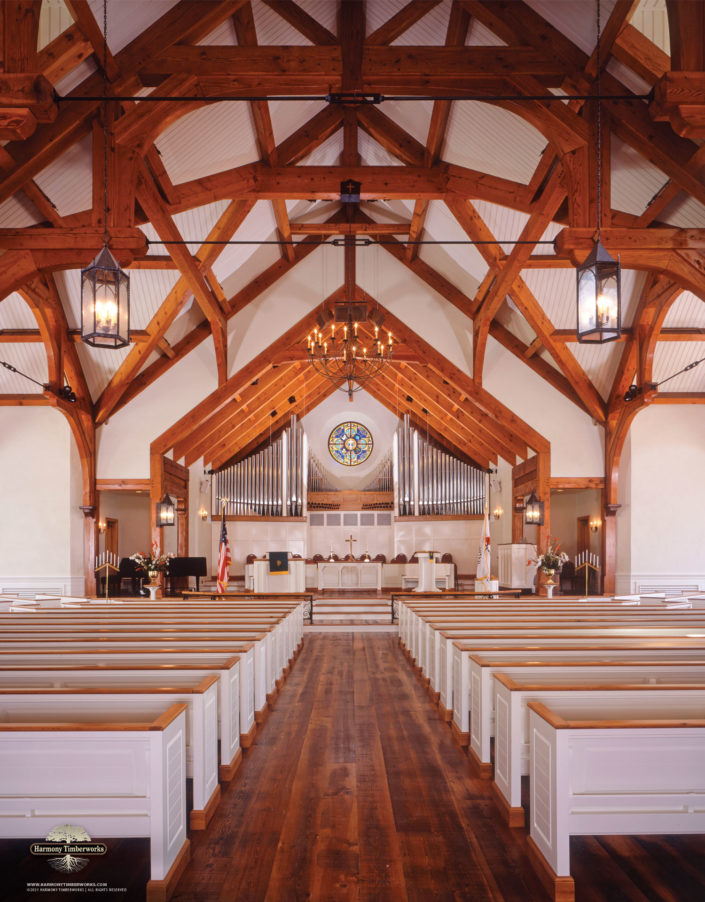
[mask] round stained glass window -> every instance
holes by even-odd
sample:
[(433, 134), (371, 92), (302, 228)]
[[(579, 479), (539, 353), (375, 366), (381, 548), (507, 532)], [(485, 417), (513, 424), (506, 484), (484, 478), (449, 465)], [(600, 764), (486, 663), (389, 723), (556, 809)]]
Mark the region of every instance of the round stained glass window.
[(328, 442), (329, 451), (334, 460), (345, 466), (355, 466), (361, 464), (369, 458), (373, 448), (373, 440), (370, 431), (359, 423), (350, 421), (339, 424), (331, 431)]

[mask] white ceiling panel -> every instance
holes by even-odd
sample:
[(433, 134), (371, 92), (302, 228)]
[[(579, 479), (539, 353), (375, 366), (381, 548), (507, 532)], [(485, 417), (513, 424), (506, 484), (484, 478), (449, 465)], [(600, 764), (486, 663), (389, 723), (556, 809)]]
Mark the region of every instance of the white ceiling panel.
[[(258, 201), (244, 221), (234, 238), (256, 242), (276, 239), (276, 226), (271, 203), (267, 201)], [(226, 288), (226, 282), (230, 287), (229, 278), (240, 271), (247, 260), (255, 255), (260, 248), (255, 244), (245, 244), (241, 245), (226, 245), (213, 266), (213, 271), (229, 297), (236, 288)], [(273, 262), (280, 256), (279, 246), (268, 245), (263, 256)], [(235, 277), (233, 284), (238, 289), (246, 283)], [(257, 274), (253, 272), (251, 279)]]
[(18, 192), (0, 205), (0, 227), (7, 228), (22, 228), (40, 223), (44, 220), (34, 205), (26, 196), (23, 192)]
[(43, 0), (40, 11), (39, 22), (37, 49), (41, 50), (73, 24), (73, 19), (63, 0)]
[(470, 24), (466, 41), (466, 46), (506, 46), (506, 42), (497, 36), (481, 22), (475, 18), (471, 18)]
[[(168, 11), (176, 4), (177, 0), (121, 0), (117, 3), (113, 1), (107, 3), (107, 35), (109, 48), (112, 53), (116, 54)], [(102, 33), (103, 27), (103, 0), (89, 0), (89, 5), (98, 25)]]
[(691, 197), (681, 194), (665, 209), (659, 218), (661, 221), (678, 228), (705, 228), (705, 206)]
[(35, 178), (37, 184), (52, 202), (61, 216), (67, 216), (92, 208), (92, 136), (87, 135), (67, 150), (38, 174)]
[(95, 348), (80, 341), (77, 345), (77, 351), (86, 379), (91, 397), (95, 401), (102, 393), (119, 367), (128, 355), (131, 349), (131, 345), (125, 348), (113, 349)]
[(324, 142), (313, 150), (311, 153), (300, 161), (299, 165), (319, 165), (324, 166), (339, 165), (343, 149), (343, 134), (341, 129), (332, 135)]
[(258, 43), (262, 45), (307, 45), (311, 43), (307, 38), (275, 12), (268, 6), (261, 2), (254, 2), (252, 6)]
[(668, 180), (666, 175), (630, 146), (613, 135), (611, 142), (611, 203), (615, 209), (634, 214), (639, 215), (645, 210), (649, 203)]
[[(569, 39), (573, 43), (589, 55), (595, 47), (597, 31), (596, 26), (596, 4), (590, 3), (578, 3), (572, 0), (526, 0), (527, 4)], [(600, 11), (601, 29), (603, 31), (617, 0), (600, 0)]]
[[(473, 202), (477, 211), (489, 229), (493, 237), (501, 241), (510, 242), (518, 240), (529, 218), (527, 214), (494, 204), (478, 200)], [(513, 250), (514, 245), (510, 243), (500, 245), (507, 255)]]
[[(0, 346), (0, 359), (9, 364), (30, 378), (26, 378), (18, 373), (14, 373), (0, 366), (0, 393), (42, 393), (42, 387), (48, 380), (48, 370), (46, 352), (43, 343), (38, 342), (30, 343), (8, 343)], [(37, 380), (41, 385), (34, 384), (31, 379)]]
[(31, 309), (23, 299), (17, 292), (13, 292), (0, 301), (0, 330), (5, 329), (34, 329), (38, 328), (37, 321)]
[(451, 5), (450, 0), (443, 0), (437, 6), (430, 6), (429, 11), (418, 21), (403, 33), (392, 44), (401, 46), (432, 45), (444, 45)]
[(621, 323), (624, 328), (631, 327), (636, 312), (646, 279), (646, 273), (643, 271), (628, 269), (621, 269)]
[[(658, 383), (677, 373), (685, 367), (694, 362), (705, 358), (705, 342), (692, 342), (666, 341), (657, 343), (654, 355), (653, 374), (654, 381)], [(663, 392), (705, 392), (705, 363), (701, 363), (696, 368), (670, 379), (658, 389)]]
[(278, 146), (287, 138), (315, 115), (327, 106), (326, 102), (313, 100), (309, 101), (280, 101), (269, 101), (269, 107), (275, 141)]
[(170, 291), (178, 280), (180, 273), (175, 270), (159, 270), (135, 269), (129, 271), (130, 283), (130, 329), (145, 329), (149, 324)]
[(541, 133), (515, 114), (490, 104), (472, 101), (457, 101), (452, 104), (443, 154), (443, 158), (448, 162), (480, 170), (496, 176), (528, 184), (540, 161), (541, 155), (547, 145), (547, 140)]
[(558, 329), (574, 328), (576, 323), (576, 278), (574, 269), (560, 268), (553, 269), (528, 269), (523, 271), (522, 275), (525, 282), (532, 293), (538, 300), (554, 327)]
[(375, 140), (362, 130), (358, 130), (358, 150), (361, 157), (362, 165), (389, 166), (402, 166), (403, 164), (397, 157), (392, 155)]
[(92, 56), (82, 62), (69, 73), (57, 82), (54, 87), (57, 93), (61, 96), (67, 95), (96, 71), (97, 67)]
[(366, 23), (366, 34), (368, 35), (375, 31), (380, 27), (405, 6), (407, 5), (407, 0), (372, 0), (372, 2), (368, 2), (365, 7)]
[(664, 321), (664, 328), (685, 328), (690, 327), (705, 328), (705, 302), (689, 291), (684, 291), (672, 304)]
[[(201, 206), (175, 215), (174, 221), (184, 240), (195, 240), (195, 244), (188, 246), (192, 255), (196, 253), (199, 248), (198, 242), (206, 240), (209, 234), (229, 204), (229, 200), (222, 200), (214, 203)], [(164, 252), (164, 246), (162, 246), (160, 252)]]
[[(479, 284), (485, 276), (489, 268), (476, 246), (469, 244), (421, 245), (420, 256), (465, 293), (473, 297)], [(421, 237), (438, 241), (465, 242), (469, 240), (466, 233), (442, 201), (431, 201), (428, 207), (424, 232)]]
[(232, 18), (230, 16), (207, 36), (197, 43), (200, 46), (237, 46), (237, 39), (235, 29)]
[(203, 107), (184, 116), (164, 131), (155, 142), (167, 171), (174, 184), (224, 171), (259, 159), (249, 107), (246, 102), (220, 102)]
[(425, 146), (427, 141), (433, 106), (433, 102), (424, 100), (416, 102), (385, 100), (381, 107), (382, 112), (391, 119), (405, 131)]
[(667, 11), (665, 0), (641, 0), (631, 18), (630, 23), (663, 51), (670, 56), (670, 41)]
[(613, 342), (602, 345), (592, 344), (580, 344), (576, 342), (567, 345), (586, 374), (604, 400), (608, 399), (621, 357), (623, 346), (621, 342)]

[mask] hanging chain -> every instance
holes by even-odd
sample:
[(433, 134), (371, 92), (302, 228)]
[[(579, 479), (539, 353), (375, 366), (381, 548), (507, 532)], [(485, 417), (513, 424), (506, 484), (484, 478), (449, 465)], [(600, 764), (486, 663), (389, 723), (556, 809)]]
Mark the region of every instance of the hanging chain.
[(108, 45), (107, 40), (107, 0), (103, 0), (103, 140), (103, 159), (104, 171), (103, 175), (104, 199), (104, 243), (107, 247), (109, 237), (108, 230), (108, 152), (107, 148), (108, 140), (108, 125), (107, 121), (108, 113), (108, 103), (107, 99), (108, 91), (107, 60)]
[(600, 240), (601, 234), (601, 164), (602, 160), (601, 133), (601, 68), (600, 45), (600, 0), (596, 0), (596, 55), (597, 75), (596, 79), (597, 97), (597, 198), (597, 221), (598, 241)]

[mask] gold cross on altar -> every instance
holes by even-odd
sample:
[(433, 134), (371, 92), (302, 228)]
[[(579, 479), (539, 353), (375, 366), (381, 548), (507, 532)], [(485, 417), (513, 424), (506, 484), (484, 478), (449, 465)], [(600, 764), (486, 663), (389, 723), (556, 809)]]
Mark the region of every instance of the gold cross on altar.
[(352, 543), (357, 541), (351, 534), (345, 541), (350, 543), (350, 554), (351, 558), (353, 557), (352, 544)]

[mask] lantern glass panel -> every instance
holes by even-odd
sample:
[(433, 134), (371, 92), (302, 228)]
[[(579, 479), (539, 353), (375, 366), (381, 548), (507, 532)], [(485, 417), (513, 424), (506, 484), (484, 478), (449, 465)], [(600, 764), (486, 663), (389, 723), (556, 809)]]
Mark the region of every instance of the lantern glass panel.
[(129, 276), (121, 270), (109, 251), (106, 247), (81, 275), (82, 319), (82, 339), (92, 346), (104, 348), (120, 348), (129, 344)]

